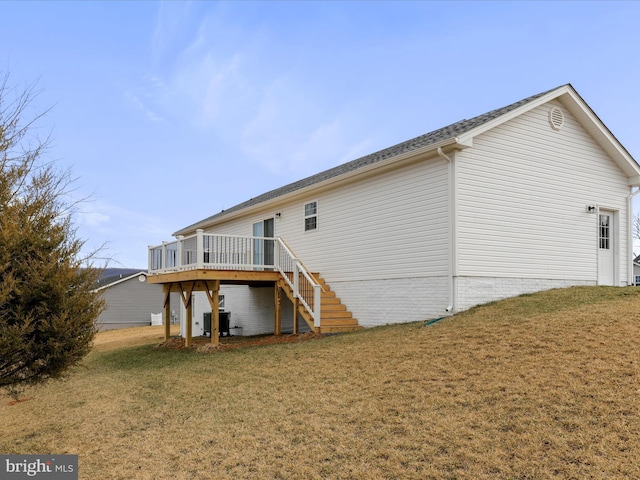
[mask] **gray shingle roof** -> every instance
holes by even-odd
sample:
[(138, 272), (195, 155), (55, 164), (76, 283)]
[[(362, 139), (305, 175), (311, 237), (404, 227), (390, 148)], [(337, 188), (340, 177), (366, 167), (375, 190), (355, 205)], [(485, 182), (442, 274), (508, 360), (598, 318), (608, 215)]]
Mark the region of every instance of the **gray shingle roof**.
[(205, 224), (229, 214), (247, 208), (324, 181), (384, 160), (425, 147), (436, 144), (441, 141), (454, 138), (463, 134), (520, 107), (561, 87), (553, 89), (531, 96), (517, 102), (472, 118), (463, 120), (414, 138), (343, 164), (267, 192), (197, 222), (180, 230), (180, 232), (198, 228), (200, 224)]

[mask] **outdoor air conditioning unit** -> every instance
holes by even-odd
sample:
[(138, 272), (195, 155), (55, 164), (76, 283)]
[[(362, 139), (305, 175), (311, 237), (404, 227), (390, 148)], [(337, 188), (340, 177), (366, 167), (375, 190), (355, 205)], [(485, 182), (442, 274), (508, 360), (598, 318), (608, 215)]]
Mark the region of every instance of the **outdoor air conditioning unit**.
[[(230, 323), (230, 312), (224, 311), (219, 311), (219, 336), (231, 336), (229, 327)], [(212, 312), (203, 312), (203, 334), (210, 337), (212, 328)]]

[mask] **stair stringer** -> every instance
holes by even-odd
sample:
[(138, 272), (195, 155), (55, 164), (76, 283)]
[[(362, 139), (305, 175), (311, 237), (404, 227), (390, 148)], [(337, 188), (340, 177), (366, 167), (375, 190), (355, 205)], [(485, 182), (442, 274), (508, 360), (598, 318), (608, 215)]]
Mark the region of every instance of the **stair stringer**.
[[(353, 316), (352, 314), (330, 288), (330, 286), (317, 274), (313, 274), (316, 280), (322, 286), (321, 301), (321, 316), (320, 327), (315, 327), (313, 317), (309, 311), (300, 303), (298, 305), (298, 312), (312, 330), (317, 333), (327, 333), (350, 332), (364, 329)], [(276, 288), (281, 288), (287, 297), (295, 304), (295, 296), (293, 290), (283, 278), (277, 282)]]

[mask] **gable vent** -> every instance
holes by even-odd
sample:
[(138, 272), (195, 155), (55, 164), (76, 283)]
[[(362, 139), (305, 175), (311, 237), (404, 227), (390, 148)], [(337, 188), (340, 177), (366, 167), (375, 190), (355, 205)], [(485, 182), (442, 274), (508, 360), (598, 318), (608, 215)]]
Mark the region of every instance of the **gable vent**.
[(552, 107), (549, 111), (549, 122), (551, 126), (554, 130), (560, 130), (564, 124), (564, 115), (561, 109), (557, 107)]

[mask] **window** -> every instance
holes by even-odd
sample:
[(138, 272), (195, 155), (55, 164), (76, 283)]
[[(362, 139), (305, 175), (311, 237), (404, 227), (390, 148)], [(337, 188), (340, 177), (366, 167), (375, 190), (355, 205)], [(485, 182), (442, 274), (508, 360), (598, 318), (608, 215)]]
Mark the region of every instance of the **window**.
[(599, 221), (600, 225), (599, 232), (599, 248), (602, 249), (606, 249), (606, 250), (610, 249), (610, 215), (600, 215)]
[(318, 201), (307, 203), (304, 206), (304, 232), (318, 229)]
[(640, 276), (635, 276), (635, 280), (634, 285), (639, 286), (640, 286)]

